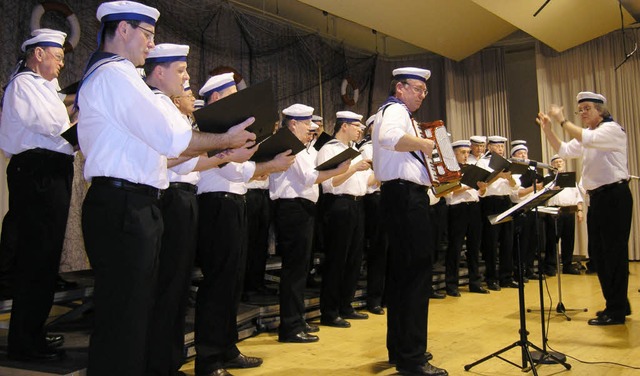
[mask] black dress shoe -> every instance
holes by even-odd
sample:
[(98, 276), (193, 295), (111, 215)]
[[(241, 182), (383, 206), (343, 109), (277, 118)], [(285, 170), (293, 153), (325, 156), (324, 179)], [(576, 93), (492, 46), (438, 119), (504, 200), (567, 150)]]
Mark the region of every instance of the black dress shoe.
[(562, 273), (565, 274), (577, 275), (581, 275), (580, 271), (576, 268), (576, 267), (572, 266), (568, 268), (563, 268), (563, 269)]
[(397, 367), (399, 374), (404, 375), (437, 376), (448, 376), (448, 372), (446, 370), (433, 366), (428, 362), (422, 366), (406, 367)]
[(489, 282), (488, 281), (487, 286), (489, 290), (500, 291), (501, 289), (500, 285), (496, 282)]
[(340, 316), (341, 317), (345, 319), (351, 319), (360, 320), (364, 320), (369, 318), (368, 314), (364, 313), (360, 313), (355, 311), (348, 313), (341, 313)]
[(240, 353), (237, 357), (231, 360), (223, 362), (223, 368), (254, 368), (260, 366), (263, 362), (262, 358), (245, 356), (244, 354)]
[(285, 336), (279, 336), (279, 342), (294, 343), (310, 343), (319, 341), (319, 337), (311, 334), (306, 333), (302, 331), (298, 333), (293, 335)]
[(8, 356), (11, 360), (27, 361), (58, 361), (63, 359), (65, 355), (65, 351), (60, 349), (46, 349), (44, 350), (33, 351), (23, 352), (13, 352), (9, 349)]
[(321, 319), (321, 324), (327, 326), (342, 328), (347, 328), (351, 327), (351, 324), (347, 321), (345, 320), (341, 317), (337, 317), (334, 319)]
[(306, 333), (313, 333), (321, 331), (317, 325), (311, 325), (306, 322), (304, 327), (303, 330)]
[(446, 295), (443, 293), (433, 290), (429, 298), (432, 299), (445, 299)]
[(374, 314), (378, 315), (382, 315), (386, 312), (384, 310), (381, 306), (377, 305), (379, 306), (375, 306), (367, 309), (369, 310), (368, 311)]
[(57, 279), (56, 280), (56, 290), (60, 291), (61, 290), (66, 290), (73, 289), (78, 287), (78, 283), (76, 282), (68, 281), (64, 279), (58, 275)]
[(595, 318), (588, 320), (588, 324), (590, 325), (597, 326), (620, 325), (624, 324), (625, 323), (625, 319), (624, 318), (620, 319), (616, 319), (609, 316), (605, 313), (602, 313), (601, 315)]
[(45, 343), (48, 348), (54, 348), (62, 346), (64, 343), (64, 336), (62, 335), (46, 335), (45, 338)]
[(508, 281), (500, 282), (500, 287), (511, 288), (517, 288), (519, 287), (518, 283), (512, 280), (506, 280)]
[(489, 294), (490, 292), (486, 289), (480, 286), (470, 286), (469, 288), (470, 292), (475, 293), (485, 294)]
[(454, 289), (447, 289), (446, 292), (447, 295), (454, 297), (460, 297), (461, 295), (459, 291), (460, 290)]
[[(599, 317), (606, 313), (603, 309), (602, 311), (598, 311), (596, 312), (596, 316)], [(631, 311), (629, 306), (625, 312), (625, 316), (629, 316), (631, 315)]]

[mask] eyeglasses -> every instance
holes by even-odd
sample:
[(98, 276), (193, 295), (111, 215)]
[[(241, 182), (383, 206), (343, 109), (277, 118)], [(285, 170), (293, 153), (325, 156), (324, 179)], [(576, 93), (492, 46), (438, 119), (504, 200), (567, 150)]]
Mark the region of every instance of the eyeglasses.
[(428, 93), (428, 91), (425, 87), (424, 89), (420, 87), (411, 85), (408, 83), (404, 83), (404, 85), (411, 87), (413, 91), (417, 94), (423, 94), (426, 96)]
[(580, 108), (579, 107), (577, 112), (575, 112), (576, 115), (581, 114), (584, 112), (586, 112), (590, 111), (593, 107), (589, 106), (585, 106), (585, 107)]
[(57, 62), (65, 63), (64, 62), (64, 55), (62, 54), (55, 54), (49, 51), (50, 50), (45, 50), (45, 52), (52, 56)]
[(134, 28), (138, 28), (142, 30), (143, 30), (143, 34), (148, 42), (149, 42), (153, 43), (154, 41), (155, 33), (152, 31), (146, 28), (139, 25), (135, 25), (135, 24), (129, 22), (129, 26), (130, 25)]

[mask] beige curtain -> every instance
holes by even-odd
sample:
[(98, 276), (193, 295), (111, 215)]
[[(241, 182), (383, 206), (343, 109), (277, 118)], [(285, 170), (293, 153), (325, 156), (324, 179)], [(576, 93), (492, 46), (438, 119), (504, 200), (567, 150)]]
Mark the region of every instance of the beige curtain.
[(506, 81), (503, 49), (485, 49), (460, 62), (445, 59), (446, 95), (446, 108), (448, 129), (452, 135), (452, 140), (465, 139), (473, 135), (500, 135), (510, 139), (510, 133)]
[[(640, 93), (640, 55), (633, 56), (617, 70), (613, 70), (634, 47), (634, 42), (640, 39), (640, 30), (625, 30), (625, 37), (621, 31), (614, 32), (562, 53), (558, 53), (538, 42), (536, 46), (536, 59), (538, 96), (541, 110), (547, 109), (551, 103), (564, 105), (566, 118), (579, 125), (578, 117), (574, 114), (576, 106), (575, 96), (581, 91), (594, 91), (602, 94), (607, 98), (610, 111), (614, 119), (626, 129), (628, 139), (629, 173), (637, 176), (640, 172), (637, 150), (640, 139), (640, 108), (638, 104), (638, 93)], [(637, 209), (640, 192), (638, 180), (632, 180), (630, 184), (634, 200), (633, 218), (629, 252), (629, 260), (640, 260), (640, 217)], [(586, 254), (587, 244), (586, 227), (584, 224), (578, 228), (578, 245), (580, 254)], [(543, 155), (549, 157), (555, 153), (548, 143), (543, 142)], [(580, 160), (569, 163), (569, 168), (581, 172)], [(562, 129), (556, 125), (556, 134), (563, 135)]]

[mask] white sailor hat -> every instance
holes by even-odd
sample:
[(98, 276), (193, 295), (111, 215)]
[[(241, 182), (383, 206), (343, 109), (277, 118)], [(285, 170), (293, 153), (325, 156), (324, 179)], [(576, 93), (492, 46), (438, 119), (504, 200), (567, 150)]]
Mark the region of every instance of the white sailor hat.
[(493, 135), (495, 136), (491, 136), (487, 137), (488, 143), (493, 144), (502, 143), (506, 143), (507, 139), (501, 136)]
[(375, 120), (376, 114), (372, 115), (366, 120), (365, 125), (368, 127), (372, 125)]
[(558, 159), (562, 159), (558, 154), (554, 154), (551, 158), (550, 162), (554, 162), (553, 161)]
[(235, 85), (234, 76), (234, 72), (227, 72), (229, 73), (224, 73), (210, 77), (205, 84), (199, 91), (200, 96), (204, 97), (208, 97), (214, 92), (219, 92), (225, 89)]
[(167, 43), (162, 43), (155, 46), (149, 53), (144, 63), (163, 63), (179, 61), (187, 61), (187, 57), (189, 52), (189, 45), (182, 45)]
[(419, 80), (425, 82), (430, 78), (431, 72), (425, 69), (412, 67), (404, 67), (402, 68), (398, 68), (393, 70), (392, 74), (394, 79), (399, 80), (414, 79)]
[(486, 144), (486, 136), (483, 136), (475, 135), (470, 137), (470, 142), (478, 144)]
[(41, 47), (56, 47), (63, 48), (67, 34), (63, 32), (56, 30), (44, 28), (42, 29), (37, 29), (32, 32), (32, 37), (24, 42), (21, 47), (21, 49), (24, 53), (28, 48)]
[(183, 88), (184, 92), (187, 92), (191, 90), (190, 83), (189, 81), (185, 81), (183, 84)]
[(519, 151), (523, 150), (528, 151), (528, 150), (527, 146), (520, 144), (512, 147), (510, 155), (512, 156)]
[(310, 124), (309, 128), (311, 131), (315, 131), (315, 130), (319, 129), (319, 125), (316, 123), (312, 121)]
[(203, 108), (205, 104), (203, 99), (196, 99), (194, 103), (194, 108), (197, 109)]
[(282, 113), (288, 118), (296, 120), (305, 120), (312, 119), (314, 108), (303, 104), (296, 103), (282, 110)]
[(155, 25), (161, 13), (156, 9), (137, 2), (129, 1), (115, 1), (103, 3), (98, 7), (96, 14), (97, 19), (102, 23), (111, 21), (134, 20), (147, 23), (151, 25)]
[(312, 115), (312, 122), (318, 122), (322, 123), (323, 122), (323, 118), (321, 116), (317, 115)]
[(462, 147), (465, 147), (470, 148), (471, 146), (471, 142), (468, 140), (459, 140), (451, 143), (451, 147), (454, 149)]
[(339, 111), (337, 112), (336, 113), (336, 121), (339, 122), (349, 123), (358, 122), (362, 120), (363, 116), (350, 111)]
[(514, 140), (510, 142), (512, 147), (519, 145), (526, 145), (527, 143), (527, 141), (525, 140)]
[(606, 99), (603, 95), (592, 92), (579, 92), (576, 98), (578, 104), (587, 101), (597, 103), (606, 104)]

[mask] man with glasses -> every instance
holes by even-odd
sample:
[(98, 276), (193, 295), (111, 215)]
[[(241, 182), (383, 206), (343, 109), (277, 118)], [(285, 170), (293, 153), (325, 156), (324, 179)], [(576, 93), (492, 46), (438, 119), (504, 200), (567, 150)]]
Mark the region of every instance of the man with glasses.
[[(356, 289), (362, 261), (364, 234), (364, 209), (362, 199), (366, 193), (370, 175), (367, 171), (371, 168), (370, 161), (358, 156), (352, 160), (347, 171), (322, 182), (323, 202), (322, 216), (324, 235), (325, 254), (320, 301), (321, 315), (321, 324), (334, 327), (347, 328), (351, 325), (346, 319), (368, 319), (368, 314), (356, 312), (351, 304)], [(317, 163), (319, 165), (352, 147), (353, 143), (361, 138), (361, 120), (363, 116), (349, 111), (337, 111), (334, 132), (334, 139), (327, 142), (318, 152)]]
[(0, 148), (11, 157), (7, 170), (9, 193), (9, 210), (16, 216), (11, 219), (15, 228), (16, 246), (13, 268), (13, 303), (8, 338), (8, 356), (13, 359), (30, 361), (49, 360), (60, 360), (64, 352), (47, 346), (44, 325), (52, 306), (70, 203), (73, 174), (74, 148), (60, 135), (70, 127), (69, 115), (65, 106), (58, 96), (56, 79), (64, 65), (64, 53), (63, 46), (66, 34), (59, 31), (48, 29), (33, 30), (32, 37), (23, 43), (21, 49), (25, 56), (9, 80), (4, 93), (2, 117), (0, 123)]
[(79, 121), (78, 138), (86, 158), (84, 174), (91, 184), (83, 204), (82, 224), (86, 250), (93, 268), (95, 281), (94, 300), (95, 321), (89, 349), (88, 372), (92, 375), (142, 375), (146, 366), (148, 321), (154, 302), (158, 267), (157, 262), (164, 225), (159, 204), (160, 193), (169, 186), (166, 158), (195, 157), (209, 150), (218, 150), (242, 146), (256, 136), (244, 130), (253, 120), (232, 127), (226, 134), (218, 135), (200, 133), (173, 121), (162, 108), (160, 97), (154, 94), (141, 78), (135, 67), (143, 65), (154, 44), (152, 36), (159, 13), (157, 9), (129, 1), (101, 3), (96, 13), (99, 21), (99, 50), (91, 57), (78, 91)]
[[(629, 178), (627, 152), (627, 136), (623, 127), (614, 121), (606, 105), (606, 99), (603, 95), (592, 92), (580, 92), (577, 96), (577, 113), (585, 129), (576, 125), (565, 118), (563, 107), (552, 105), (547, 113), (539, 113), (536, 120), (541, 127), (549, 142), (561, 158), (583, 158), (581, 183), (589, 196), (588, 234), (590, 246), (598, 267), (598, 277), (606, 303), (605, 310), (597, 312), (596, 317), (588, 321), (588, 325), (619, 325), (625, 323), (625, 316), (630, 315), (631, 309), (627, 295), (629, 270), (628, 245), (632, 216), (632, 207), (633, 201), (628, 184)], [(567, 142), (562, 141), (551, 128), (552, 121), (557, 122), (572, 139)]]
[(373, 161), (376, 177), (382, 182), (381, 199), (382, 210), (389, 236), (387, 300), (387, 346), (390, 363), (395, 364), (398, 371), (404, 375), (448, 375), (447, 371), (429, 364), (426, 352), (427, 346), (428, 298), (431, 287), (433, 254), (432, 223), (429, 214), (429, 201), (427, 190), (431, 184), (427, 168), (427, 156), (431, 156), (434, 145), (433, 141), (419, 137), (417, 127), (412, 115), (421, 105), (427, 94), (426, 83), (432, 72), (425, 69), (409, 67), (394, 69), (389, 96), (377, 113), (372, 137), (373, 143)]

